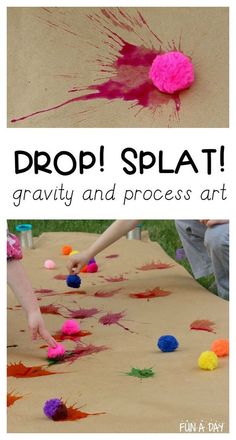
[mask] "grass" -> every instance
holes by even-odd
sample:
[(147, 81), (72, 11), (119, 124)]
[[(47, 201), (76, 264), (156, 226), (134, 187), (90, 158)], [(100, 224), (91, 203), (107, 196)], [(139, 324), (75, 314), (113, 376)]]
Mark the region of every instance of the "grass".
[[(33, 228), (33, 235), (38, 236), (44, 232), (55, 232), (59, 231), (80, 232), (88, 232), (101, 234), (114, 220), (36, 220), (22, 219), (20, 220), (8, 220), (8, 227), (10, 231), (14, 233), (16, 225), (20, 223), (31, 223)], [(142, 220), (143, 229), (148, 230), (151, 241), (157, 241), (171, 258), (175, 259), (176, 249), (182, 247), (182, 245), (175, 227), (174, 220)], [(213, 279), (212, 275), (207, 277), (204, 277), (198, 280), (200, 284), (207, 288), (212, 284)], [(192, 274), (191, 267), (186, 259), (179, 262), (182, 265)]]

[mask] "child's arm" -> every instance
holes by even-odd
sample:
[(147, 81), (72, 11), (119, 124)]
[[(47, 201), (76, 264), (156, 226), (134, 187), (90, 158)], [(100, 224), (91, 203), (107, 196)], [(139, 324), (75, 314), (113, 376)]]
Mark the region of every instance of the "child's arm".
[(18, 300), (24, 309), (27, 315), (29, 329), (31, 333), (32, 340), (36, 340), (39, 334), (50, 346), (55, 347), (57, 344), (46, 328), (39, 308), (37, 299), (33, 291), (30, 283), (26, 274), (23, 266), (19, 260), (12, 259), (7, 262), (7, 281), (10, 287), (15, 294)]
[(117, 220), (109, 226), (104, 232), (89, 248), (82, 252), (78, 254), (73, 255), (70, 259), (67, 267), (70, 273), (78, 273), (84, 265), (88, 263), (88, 261), (100, 252), (123, 236), (129, 231), (136, 227), (140, 220)]

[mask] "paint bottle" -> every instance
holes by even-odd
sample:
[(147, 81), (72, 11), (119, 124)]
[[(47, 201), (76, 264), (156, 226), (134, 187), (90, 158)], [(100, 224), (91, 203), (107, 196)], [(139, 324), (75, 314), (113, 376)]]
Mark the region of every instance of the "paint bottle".
[(139, 223), (136, 227), (127, 233), (127, 239), (131, 240), (133, 239), (137, 240), (141, 240), (141, 231), (142, 225), (140, 224)]
[(20, 240), (22, 248), (33, 248), (33, 244), (32, 229), (32, 225), (30, 224), (21, 224), (16, 226), (16, 231), (20, 233)]

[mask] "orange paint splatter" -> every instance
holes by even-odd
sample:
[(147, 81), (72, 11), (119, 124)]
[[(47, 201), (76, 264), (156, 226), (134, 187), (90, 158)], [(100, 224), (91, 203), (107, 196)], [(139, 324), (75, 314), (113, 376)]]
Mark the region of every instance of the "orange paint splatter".
[(7, 376), (9, 377), (22, 378), (29, 378), (43, 376), (55, 374), (59, 374), (60, 373), (53, 372), (43, 369), (44, 367), (43, 365), (39, 366), (35, 366), (27, 367), (20, 361), (21, 362), (11, 364), (7, 366)]
[(173, 292), (169, 291), (162, 290), (158, 287), (157, 287), (152, 290), (149, 290), (137, 293), (132, 293), (128, 295), (132, 298), (145, 299), (160, 297), (162, 297), (170, 295)]
[(173, 267), (173, 264), (158, 262), (154, 262), (154, 261), (152, 262), (147, 264), (136, 269), (143, 271), (154, 270), (167, 269)]
[(63, 420), (55, 420), (58, 421), (73, 421), (83, 419), (88, 417), (88, 416), (105, 414), (105, 412), (95, 413), (88, 413), (84, 412), (79, 409), (75, 407), (76, 403), (68, 407), (66, 406), (66, 402), (65, 405), (67, 409), (67, 418)]
[(193, 330), (199, 330), (216, 333), (215, 328), (214, 329), (215, 324), (213, 321), (207, 320), (197, 320), (193, 322), (192, 322), (190, 326), (190, 329)]
[(121, 276), (117, 276), (105, 278), (106, 281), (109, 282), (120, 282), (128, 280), (126, 279), (128, 278), (124, 278), (122, 274)]
[(7, 407), (8, 407), (12, 406), (15, 402), (16, 401), (23, 398), (24, 396), (13, 394), (13, 392), (9, 392), (11, 393), (7, 393)]

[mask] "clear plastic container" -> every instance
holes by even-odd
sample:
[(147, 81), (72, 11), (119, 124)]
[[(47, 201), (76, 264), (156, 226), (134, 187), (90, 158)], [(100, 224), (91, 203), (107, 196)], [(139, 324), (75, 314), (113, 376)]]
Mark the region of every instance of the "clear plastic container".
[(16, 231), (20, 233), (20, 235), (19, 235), (22, 248), (33, 248), (33, 242), (32, 229), (32, 225), (30, 224), (21, 224), (16, 226)]

